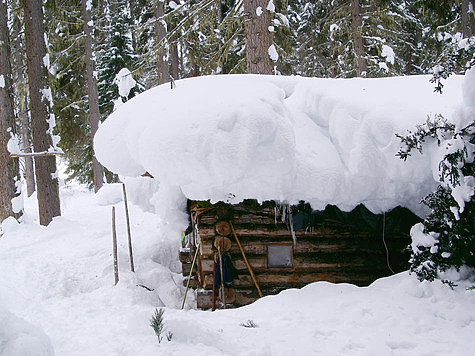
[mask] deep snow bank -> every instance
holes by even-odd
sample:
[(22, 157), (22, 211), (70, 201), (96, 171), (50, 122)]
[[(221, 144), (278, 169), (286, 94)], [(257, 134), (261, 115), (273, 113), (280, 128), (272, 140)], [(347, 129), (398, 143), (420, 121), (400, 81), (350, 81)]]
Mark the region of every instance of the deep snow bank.
[(0, 355), (5, 356), (22, 356), (26, 355), (33, 356), (51, 356), (55, 354), (49, 337), (41, 330), (23, 319), (18, 317), (9, 311), (0, 306)]
[[(56, 217), (48, 227), (39, 226), (37, 220), (37, 202), (34, 196), (25, 199), (26, 221), (17, 226), (11, 226), (0, 239), (0, 355), (49, 355), (48, 335), (57, 356), (215, 355), (219, 356), (258, 355), (274, 356), (303, 355), (387, 355), (418, 356), (422, 355), (459, 356), (472, 355), (475, 326), (475, 293), (464, 280), (453, 290), (439, 281), (419, 283), (414, 275), (403, 273), (379, 280), (368, 287), (361, 288), (351, 285), (320, 282), (263, 298), (251, 305), (237, 309), (214, 311), (180, 310), (184, 291), (181, 275), (173, 273), (173, 261), (177, 261), (177, 252), (183, 226), (144, 210), (134, 203), (146, 196), (152, 200), (139, 206), (152, 207), (157, 211), (164, 209), (154, 204), (155, 188), (151, 180), (143, 178), (127, 182), (136, 273), (129, 272), (124, 204), (120, 196), (122, 185), (105, 186), (104, 191), (95, 195), (85, 187), (61, 187), (62, 217)], [(120, 282), (114, 287), (111, 248), (111, 204), (116, 207), (119, 248)], [(166, 306), (164, 334), (172, 331), (173, 337), (169, 343), (165, 336), (160, 345), (149, 323), (155, 308)], [(258, 325), (254, 328), (242, 327), (249, 319)], [(189, 306), (194, 304), (193, 293), (188, 293)], [(19, 348), (4, 350), (7, 342)], [(170, 210), (170, 216), (177, 216), (176, 211)]]
[[(417, 212), (420, 199), (433, 189), (435, 183), (430, 171), (431, 149), (404, 162), (395, 156), (399, 148), (399, 139), (394, 135), (412, 129), (431, 115), (439, 113), (460, 125), (470, 119), (462, 103), (461, 76), (453, 76), (446, 81), (443, 95), (435, 93), (427, 75), (376, 79), (326, 79), (247, 75), (221, 75), (195, 78), (177, 81), (175, 89), (162, 85), (140, 94), (115, 111), (100, 128), (95, 138), (95, 149), (98, 159), (109, 169), (125, 176), (136, 176), (148, 171), (159, 180), (163, 189), (179, 189), (189, 199), (237, 202), (246, 198), (282, 200), (292, 203), (302, 199), (310, 202), (315, 210), (332, 203), (347, 211), (362, 202), (372, 211), (381, 212), (399, 205), (408, 207)], [(465, 92), (473, 91), (473, 83), (466, 86)]]

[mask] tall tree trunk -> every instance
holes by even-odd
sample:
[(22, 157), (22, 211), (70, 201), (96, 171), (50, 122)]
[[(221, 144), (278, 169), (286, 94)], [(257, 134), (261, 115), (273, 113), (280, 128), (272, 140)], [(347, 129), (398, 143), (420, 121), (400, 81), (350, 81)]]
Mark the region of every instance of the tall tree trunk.
[(99, 102), (97, 82), (95, 75), (95, 63), (93, 55), (93, 42), (91, 24), (91, 7), (92, 2), (89, 0), (82, 0), (82, 12), (84, 23), (85, 45), (85, 74), (88, 92), (89, 120), (91, 130), (90, 134), (91, 138), (92, 156), (93, 179), (95, 193), (102, 187), (103, 183), (104, 169), (95, 156), (93, 140), (99, 124), (100, 115), (99, 108)]
[(136, 0), (129, 0), (129, 9), (130, 17), (129, 22), (131, 30), (131, 39), (133, 51), (133, 53), (138, 53), (137, 45), (137, 41), (136, 37), (135, 32), (133, 29), (135, 25), (136, 22), (134, 9), (136, 8), (137, 4), (136, 5)]
[(244, 7), (245, 19), (244, 28), (245, 32), (246, 54), (247, 72), (259, 74), (273, 74), (273, 63), (269, 55), (269, 49), (273, 44), (273, 34), (268, 30), (271, 25), (271, 13), (266, 8), (269, 2), (268, 0), (244, 0)]
[[(19, 106), (19, 113), (21, 124), (22, 146), (23, 152), (28, 153), (32, 153), (31, 144), (30, 119), (28, 113), (28, 104), (27, 93), (25, 92), (19, 96), (20, 105)], [(25, 178), (27, 189), (27, 197), (30, 197), (35, 191), (36, 189), (35, 174), (33, 157), (24, 157), (25, 165)]]
[(179, 56), (177, 44), (176, 42), (175, 42), (170, 45), (171, 70), (171, 75), (174, 80), (180, 79), (179, 78)]
[[(462, 33), (465, 38), (471, 37), (474, 33), (474, 27), (475, 19), (473, 14), (474, 8), (474, 2), (471, 0), (462, 0), (462, 12), (461, 16), (462, 28)], [(472, 12), (469, 11), (471, 10)]]
[(10, 136), (9, 130), (14, 131), (15, 123), (12, 92), (13, 88), (12, 83), (12, 73), (10, 59), (10, 47), (8, 34), (7, 13), (7, 3), (2, 1), (0, 4), (0, 168), (0, 222), (10, 216), (18, 217), (18, 211), (15, 212), (12, 203), (12, 199), (19, 195), (15, 185), (15, 180), (20, 181), (18, 159), (11, 158), (7, 146)]
[[(50, 113), (48, 98), (44, 95), (45, 89), (49, 87), (48, 83), (47, 70), (44, 64), (44, 59), (46, 55), (46, 47), (44, 39), (44, 32), (42, 0), (23, 0), (22, 4), (24, 12), (25, 24), (25, 35), (30, 102), (31, 121), (33, 137), (33, 145), (35, 152), (43, 152), (49, 150), (53, 145), (49, 127)], [(48, 225), (54, 217), (60, 215), (60, 205), (58, 181), (55, 156), (47, 156), (35, 158), (35, 169), (37, 185), (37, 195), (39, 211), (39, 219), (41, 225)]]
[(412, 36), (415, 36), (413, 26), (407, 21), (406, 21), (403, 26), (404, 26), (404, 30), (407, 35), (406, 36), (404, 48), (405, 66), (405, 74), (407, 75), (411, 75), (413, 71), (413, 50), (411, 44), (413, 44), (414, 40)]
[[(158, 46), (166, 36), (166, 29), (162, 21), (164, 20), (159, 20), (164, 14), (165, 1), (157, 0), (155, 8), (154, 15), (157, 20), (155, 26), (156, 42)], [(165, 59), (166, 52), (163, 46), (157, 53), (157, 66), (158, 84), (162, 84), (168, 82), (169, 80), (168, 65)]]
[(367, 70), (366, 62), (364, 58), (364, 51), (362, 33), (362, 20), (360, 4), (360, 0), (351, 0), (352, 20), (352, 30), (354, 50), (356, 59), (356, 68), (357, 76), (361, 77)]
[[(25, 51), (22, 24), (19, 16), (15, 16), (13, 22), (13, 35), (12, 48), (14, 53), (13, 57), (15, 61), (15, 90), (14, 97), (16, 97), (17, 113), (20, 122), (22, 141), (22, 151), (26, 153), (32, 153), (31, 142), (30, 122), (28, 110), (28, 93), (26, 76), (25, 71), (25, 64), (24, 55)], [(35, 192), (36, 187), (33, 157), (24, 157), (25, 166), (24, 173), (27, 190), (27, 197), (29, 197)]]

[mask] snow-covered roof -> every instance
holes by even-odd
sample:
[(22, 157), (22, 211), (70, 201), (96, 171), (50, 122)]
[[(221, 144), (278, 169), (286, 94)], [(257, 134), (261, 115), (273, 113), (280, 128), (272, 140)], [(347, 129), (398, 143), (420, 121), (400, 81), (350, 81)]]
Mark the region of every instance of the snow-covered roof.
[[(334, 204), (346, 211), (363, 202), (373, 212), (386, 211), (398, 205), (406, 206), (417, 212), (419, 200), (434, 188), (430, 149), (422, 155), (415, 154), (405, 162), (395, 156), (401, 143), (394, 133), (402, 133), (425, 121), (428, 115), (440, 114), (459, 125), (470, 119), (467, 109), (471, 99), (462, 100), (462, 76), (453, 76), (445, 81), (443, 94), (435, 93), (429, 76), (414, 76), (374, 79), (328, 79), (251, 75), (218, 75), (179, 80), (173, 90), (168, 83), (151, 89), (135, 97), (116, 110), (101, 126), (95, 137), (95, 151), (98, 158), (109, 170), (125, 176), (137, 176), (147, 171), (160, 181), (161, 187), (179, 188), (188, 199), (237, 202), (247, 198), (293, 202), (305, 199), (315, 209), (322, 209), (328, 204)], [(473, 75), (466, 91), (473, 97), (474, 79)]]

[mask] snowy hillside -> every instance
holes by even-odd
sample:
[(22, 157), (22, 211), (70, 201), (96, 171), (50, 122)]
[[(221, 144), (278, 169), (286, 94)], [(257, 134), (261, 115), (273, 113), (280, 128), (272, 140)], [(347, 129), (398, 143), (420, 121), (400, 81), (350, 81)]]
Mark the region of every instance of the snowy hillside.
[[(439, 282), (420, 284), (414, 277), (404, 273), (377, 281), (369, 287), (361, 288), (345, 284), (315, 283), (300, 290), (288, 290), (276, 296), (266, 297), (252, 305), (235, 310), (215, 311), (179, 310), (183, 295), (182, 278), (177, 269), (177, 254), (181, 227), (170, 220), (166, 222), (152, 213), (158, 207), (143, 196), (152, 196), (157, 187), (146, 178), (127, 181), (136, 267), (136, 274), (129, 272), (123, 204), (120, 185), (105, 186), (96, 196), (81, 186), (68, 186), (61, 189), (63, 216), (57, 218), (46, 228), (36, 223), (36, 200), (32, 198), (26, 201), (26, 221), (20, 225), (9, 220), (3, 224), (3, 235), (0, 239), (0, 356), (50, 355), (65, 356), (122, 355), (126, 356), (147, 355), (330, 355), (471, 355), (474, 346), (475, 320), (475, 294), (463, 283), (453, 291)], [(112, 204), (117, 208), (120, 273), (118, 286), (113, 286), (110, 225)], [(165, 339), (159, 344), (149, 323), (155, 308), (165, 306), (165, 327), (174, 334), (170, 342)], [(246, 328), (250, 321), (258, 325), (254, 328)], [(192, 294), (186, 309), (194, 303)]]

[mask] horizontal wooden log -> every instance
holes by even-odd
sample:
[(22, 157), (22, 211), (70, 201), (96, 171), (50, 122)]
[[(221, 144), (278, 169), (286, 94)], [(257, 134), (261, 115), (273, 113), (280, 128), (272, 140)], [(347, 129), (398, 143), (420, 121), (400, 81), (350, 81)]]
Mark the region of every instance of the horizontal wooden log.
[(180, 250), (179, 254), (179, 258), (180, 262), (184, 263), (189, 262), (191, 263), (193, 257), (191, 255), (189, 251)]
[[(278, 273), (274, 274), (273, 273), (257, 274), (255, 276), (260, 287), (264, 289), (279, 288), (290, 288), (301, 287), (313, 282), (324, 281), (335, 283), (349, 283), (357, 285), (368, 285), (377, 279), (391, 274), (389, 271), (384, 269), (376, 273), (372, 270), (367, 269), (357, 273), (350, 269), (330, 272), (296, 273), (287, 275)], [(241, 288), (255, 288), (255, 287), (250, 275), (239, 275), (239, 278), (233, 281), (234, 287)], [(213, 274), (206, 274), (204, 277), (204, 283), (200, 286), (205, 289), (211, 289), (213, 284)]]
[[(250, 227), (244, 227), (237, 225), (235, 228), (236, 232), (240, 239), (264, 237), (270, 238), (285, 237), (291, 238), (291, 231), (278, 225), (277, 226), (271, 225), (258, 225)], [(322, 237), (347, 237), (351, 236), (353, 232), (346, 230), (339, 230), (323, 227), (308, 232), (301, 230), (295, 232), (297, 238), (302, 237), (309, 237), (313, 236)], [(217, 234), (214, 226), (199, 226), (199, 234), (201, 239), (213, 239)]]
[(204, 259), (201, 261), (201, 265), (202, 273), (209, 274), (209, 273), (213, 273), (214, 267), (214, 261), (211, 259)]
[[(198, 280), (193, 277), (190, 280), (189, 287), (193, 289), (195, 289), (199, 287), (199, 283)], [(187, 286), (188, 277), (184, 277), (186, 278), (183, 278), (183, 283), (182, 281), (183, 286)]]
[(237, 226), (242, 225), (258, 225), (258, 226), (262, 225), (281, 226), (281, 227), (285, 226), (285, 222), (283, 222), (279, 216), (276, 220), (276, 217), (269, 215), (246, 213), (241, 214), (235, 213), (233, 216), (233, 224)]
[[(193, 263), (182, 263), (182, 273), (185, 277), (189, 276), (191, 268), (191, 264)], [(194, 274), (196, 273), (198, 268), (196, 262), (195, 265), (193, 269)]]
[[(237, 308), (238, 307), (250, 304), (259, 299), (259, 296), (256, 291), (256, 293), (252, 293), (252, 291), (240, 290), (235, 290), (235, 299), (234, 304)], [(262, 291), (264, 295), (270, 295), (264, 292), (266, 291)]]
[[(369, 232), (342, 231), (325, 228), (321, 228), (312, 232), (298, 231), (295, 232), (297, 241), (311, 241), (317, 239), (347, 239), (357, 240), (368, 239), (376, 243), (383, 243), (382, 235), (376, 235)], [(243, 243), (249, 241), (257, 242), (260, 241), (279, 241), (292, 240), (291, 232), (285, 228), (276, 228), (269, 226), (261, 226), (253, 228), (245, 228), (236, 226), (236, 232), (238, 236)], [(384, 236), (386, 244), (398, 244), (407, 245), (410, 241), (410, 237), (403, 234), (388, 234)], [(199, 230), (201, 240), (212, 240), (218, 235), (214, 226), (205, 227), (201, 226)]]
[[(256, 274), (267, 273), (279, 273), (285, 275), (294, 273), (317, 272), (337, 272), (341, 270), (351, 270), (357, 273), (362, 270), (377, 270), (386, 269), (386, 257), (382, 255), (365, 258), (358, 255), (347, 255), (339, 256), (331, 254), (322, 258), (315, 258), (307, 256), (294, 256), (290, 267), (267, 267), (267, 256), (253, 257), (248, 257), (248, 261)], [(248, 274), (247, 266), (241, 256), (233, 256), (232, 261), (233, 265), (237, 272), (241, 274)], [(201, 263), (202, 273), (213, 273), (214, 265), (213, 259), (203, 259)], [(407, 269), (407, 261), (398, 261), (394, 259), (391, 262), (391, 267), (399, 271)]]
[(213, 278), (213, 274), (211, 273), (207, 273), (209, 274), (204, 274), (204, 279), (203, 279), (201, 287), (205, 289), (212, 289), (214, 279)]
[[(300, 285), (302, 286), (311, 283), (319, 281), (326, 281), (334, 283), (346, 283), (365, 282), (369, 279), (367, 275), (362, 275), (360, 276), (352, 274), (340, 272), (336, 272), (334, 273), (311, 273), (287, 275), (273, 274), (264, 274), (256, 275), (256, 278), (259, 284), (264, 288), (268, 288), (272, 286), (287, 286), (285, 287)], [(252, 288), (253, 283), (250, 276), (241, 276), (234, 283), (236, 287), (245, 286)]]
[(213, 239), (218, 236), (214, 224), (213, 225), (207, 226), (205, 226), (199, 225), (198, 232), (199, 232), (199, 236), (202, 241), (205, 240)]
[[(297, 240), (297, 244), (293, 248), (293, 255), (295, 256), (328, 253), (333, 253), (341, 255), (348, 254), (357, 254), (366, 255), (375, 254), (379, 255), (387, 253), (383, 244), (378, 241), (376, 243), (369, 239), (360, 239), (356, 238), (338, 239), (319, 238), (314, 240), (304, 239)], [(242, 243), (246, 255), (255, 256), (267, 256), (267, 246), (274, 241), (263, 239), (262, 238), (252, 242), (247, 241)], [(201, 252), (202, 257), (207, 258), (213, 255), (216, 251), (212, 241), (205, 240), (201, 244)], [(387, 244), (391, 256), (395, 256), (404, 255), (405, 243), (399, 244)], [(236, 243), (231, 239), (232, 243), (230, 253), (233, 255), (239, 255), (240, 251)], [(280, 242), (290, 243), (290, 241), (285, 240)]]
[(212, 291), (209, 290), (199, 289), (196, 294), (197, 308), (205, 310), (207, 309), (211, 309), (212, 307)]
[[(239, 238), (254, 237), (291, 237), (291, 230), (275, 228), (272, 226), (261, 226), (254, 228), (240, 228), (238, 225), (236, 228), (236, 232)], [(351, 236), (351, 232), (347, 231), (337, 231), (330, 229), (324, 228), (320, 228), (312, 233), (308, 232), (307, 234), (303, 231), (295, 231), (297, 238), (305, 235), (312, 236), (312, 235), (319, 236)]]

